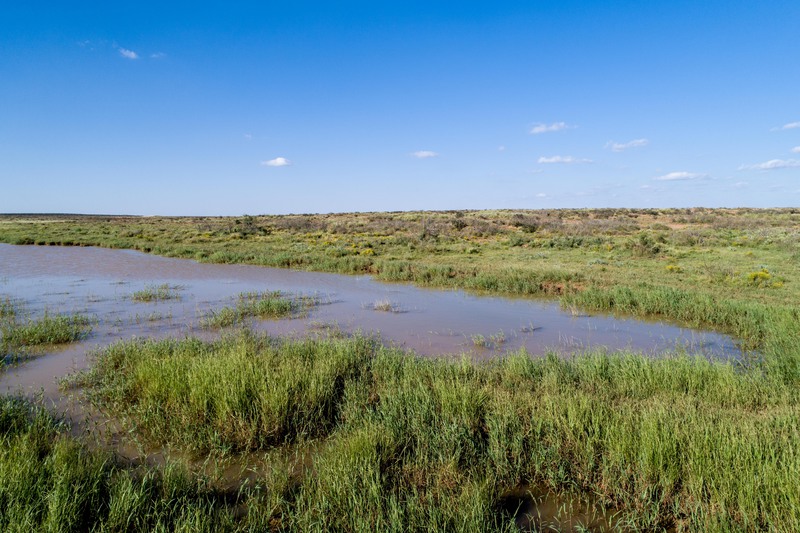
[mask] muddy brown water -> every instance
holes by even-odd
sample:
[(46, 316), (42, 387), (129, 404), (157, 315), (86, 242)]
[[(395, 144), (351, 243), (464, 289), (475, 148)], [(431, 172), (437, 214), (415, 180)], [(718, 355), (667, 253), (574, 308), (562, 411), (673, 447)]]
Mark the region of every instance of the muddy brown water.
[[(459, 290), (422, 289), (411, 285), (379, 282), (368, 276), (351, 276), (242, 265), (206, 264), (184, 259), (167, 258), (133, 251), (86, 247), (43, 247), (0, 244), (0, 298), (8, 297), (20, 304), (26, 314), (33, 317), (49, 313), (81, 313), (91, 316), (95, 322), (91, 334), (84, 341), (50, 351), (0, 373), (0, 392), (41, 393), (44, 398), (57, 403), (64, 397), (55, 380), (87, 365), (86, 353), (121, 339), (190, 335), (212, 336), (197, 325), (206, 312), (233, 304), (239, 292), (276, 290), (291, 294), (315, 296), (321, 303), (304, 316), (286, 319), (253, 321), (254, 328), (276, 335), (301, 335), (331, 328), (349, 333), (361, 331), (379, 334), (384, 341), (424, 355), (467, 354), (475, 358), (487, 358), (522, 348), (535, 355), (554, 350), (568, 354), (589, 349), (633, 350), (656, 356), (679, 348), (710, 357), (729, 358), (742, 354), (732, 338), (712, 332), (702, 332), (663, 322), (651, 322), (605, 315), (576, 315), (561, 308), (556, 301), (476, 295)], [(136, 302), (130, 297), (135, 291), (164, 284), (170, 285), (179, 298), (148, 302)]]
[[(197, 327), (205, 312), (234, 304), (238, 293), (267, 290), (315, 297), (322, 303), (300, 318), (254, 321), (253, 327), (275, 335), (302, 335), (332, 328), (349, 333), (360, 331), (379, 334), (384, 341), (423, 355), (465, 354), (481, 360), (522, 348), (534, 355), (555, 351), (567, 354), (591, 349), (634, 350), (655, 356), (678, 349), (717, 358), (735, 358), (742, 354), (732, 338), (712, 332), (702, 332), (666, 323), (602, 315), (573, 314), (552, 301), (477, 295), (458, 290), (423, 289), (411, 285), (379, 282), (368, 276), (350, 276), (241, 265), (219, 265), (150, 255), (134, 251), (84, 247), (45, 247), (0, 245), (0, 300), (7, 297), (18, 303), (26, 316), (37, 317), (47, 313), (83, 313), (94, 319), (92, 333), (83, 341), (48, 351), (0, 373), (0, 392), (39, 396), (70, 418), (75, 433), (95, 433), (104, 428), (107, 441), (121, 456), (155, 465), (176, 452), (150, 448), (134, 441), (118, 425), (88, 408), (79, 391), (59, 389), (58, 379), (87, 366), (87, 353), (121, 339), (194, 335), (210, 337), (214, 335)], [(563, 514), (564, 502), (551, 495), (535, 494), (531, 497), (513, 496), (519, 502), (518, 525), (524, 529), (555, 523), (568, 530), (579, 523), (583, 528), (594, 519), (601, 527), (609, 524), (603, 517), (585, 515), (584, 509)], [(170, 285), (179, 298), (138, 303), (130, 297), (135, 291), (164, 284)], [(249, 458), (218, 466), (223, 484), (252, 475)]]

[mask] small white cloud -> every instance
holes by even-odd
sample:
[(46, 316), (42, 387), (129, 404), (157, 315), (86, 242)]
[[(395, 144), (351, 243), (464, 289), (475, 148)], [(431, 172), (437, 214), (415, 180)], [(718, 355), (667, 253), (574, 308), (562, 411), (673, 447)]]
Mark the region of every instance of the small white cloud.
[(121, 56), (126, 58), (129, 59), (134, 60), (139, 58), (138, 54), (134, 51), (120, 47), (119, 49), (118, 49)]
[(541, 192), (534, 195), (538, 198), (546, 198), (548, 194)]
[(788, 168), (795, 168), (800, 167), (800, 161), (792, 159), (786, 160), (774, 159), (759, 164), (751, 165), (744, 165), (738, 168), (741, 170), (760, 170), (764, 171)]
[(798, 147), (795, 147), (791, 150), (793, 154), (794, 153), (800, 153), (800, 146), (796, 146)]
[(498, 146), (498, 151), (500, 151), (501, 152), (506, 150), (506, 147), (502, 145), (500, 146)]
[(707, 177), (707, 174), (696, 173), (681, 171), (677, 172), (673, 172), (660, 176), (652, 178), (653, 180), (660, 181), (672, 181), (687, 180), (702, 179)]
[(572, 156), (558, 156), (544, 157), (539, 157), (537, 162), (541, 164), (553, 164), (557, 163), (564, 164), (590, 163), (593, 162), (589, 159), (579, 159)]
[(568, 125), (564, 122), (557, 122), (552, 124), (537, 124), (531, 129), (530, 133), (536, 135), (544, 133), (553, 132), (574, 128), (575, 126)]
[(248, 140), (252, 140), (253, 137), (252, 134), (248, 133), (244, 133), (243, 136), (244, 139), (250, 141)]
[(414, 157), (421, 159), (433, 158), (438, 156), (439, 154), (437, 152), (426, 150), (420, 150), (422, 151), (417, 151), (410, 154)]
[(606, 148), (608, 148), (615, 152), (622, 152), (628, 149), (642, 147), (647, 145), (650, 143), (647, 139), (642, 138), (633, 140), (626, 143), (618, 143), (613, 141), (609, 141), (606, 145)]
[(772, 131), (787, 130), (800, 128), (800, 121), (796, 122), (788, 123), (780, 127), (774, 128), (773, 127)]
[(283, 157), (278, 157), (273, 159), (261, 162), (261, 166), (282, 167), (291, 165), (291, 161)]
[(150, 58), (155, 59), (161, 59), (166, 57), (166, 54), (162, 52), (157, 52), (150, 54)]

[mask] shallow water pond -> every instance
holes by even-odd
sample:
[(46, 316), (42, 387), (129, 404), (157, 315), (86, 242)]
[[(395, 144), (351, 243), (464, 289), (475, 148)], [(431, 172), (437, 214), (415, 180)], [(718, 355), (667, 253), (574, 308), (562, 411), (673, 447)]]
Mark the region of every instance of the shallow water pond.
[[(552, 350), (567, 353), (599, 348), (611, 350), (628, 349), (655, 355), (677, 349), (723, 358), (739, 356), (740, 352), (732, 338), (715, 333), (698, 331), (669, 324), (602, 315), (577, 315), (561, 308), (557, 302), (473, 295), (459, 290), (422, 289), (409, 285), (378, 282), (367, 276), (349, 276), (240, 265), (201, 264), (190, 260), (166, 258), (133, 251), (83, 247), (37, 247), (0, 244), (0, 296), (20, 302), (25, 312), (36, 317), (48, 313), (84, 313), (97, 320), (88, 340), (8, 370), (0, 379), (3, 392), (17, 387), (45, 391), (45, 397), (57, 391), (52, 380), (85, 365), (86, 350), (136, 336), (183, 336), (189, 334), (209, 335), (199, 330), (199, 322), (208, 311), (232, 304), (239, 293), (255, 291), (280, 291), (287, 294), (313, 296), (321, 303), (304, 314), (286, 319), (253, 321), (254, 327), (277, 335), (302, 335), (310, 332), (338, 330), (348, 333), (358, 330), (379, 334), (384, 341), (427, 355), (467, 353), (479, 359), (522, 348), (536, 355)], [(156, 295), (150, 299), (141, 297), (142, 293)]]

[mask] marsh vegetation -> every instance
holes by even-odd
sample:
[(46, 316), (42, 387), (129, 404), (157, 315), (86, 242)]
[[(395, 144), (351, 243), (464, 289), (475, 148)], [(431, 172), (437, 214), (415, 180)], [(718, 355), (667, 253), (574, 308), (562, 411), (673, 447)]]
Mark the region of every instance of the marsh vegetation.
[(64, 344), (77, 341), (85, 337), (91, 329), (92, 322), (90, 317), (80, 314), (54, 314), (46, 313), (38, 318), (27, 317), (19, 304), (6, 297), (0, 304), (0, 364), (22, 359), (32, 354), (32, 350), (48, 346)]
[[(261, 456), (263, 463), (256, 480), (228, 493), (187, 466), (134, 468), (83, 447), (36, 407), (7, 397), (1, 422), (5, 450), (37, 449), (36, 457), (3, 451), (0, 489), (13, 517), (40, 529), (51, 523), (80, 524), (77, 529), (114, 529), (123, 522), (128, 529), (405, 531), (410, 530), (514, 530), (516, 508), (508, 508), (509, 495), (529, 487), (589, 502), (611, 527), (632, 530), (799, 530), (800, 526), (800, 318), (800, 211), (790, 210), (573, 210), (538, 212), (506, 211), (285, 216), (240, 219), (10, 218), (0, 219), (0, 240), (7, 242), (121, 247), (212, 262), (236, 262), (348, 273), (369, 273), (381, 279), (505, 294), (553, 296), (579, 313), (598, 309), (636, 316), (659, 316), (731, 333), (749, 350), (739, 359), (724, 362), (681, 352), (655, 359), (631, 352), (589, 352), (572, 356), (515, 352), (487, 361), (422, 357), (385, 346), (370, 336), (319, 335), (308, 339), (280, 339), (243, 329), (214, 340), (126, 340), (95, 352), (90, 369), (73, 378), (96, 406), (153, 445), (180, 448), (196, 458)], [(234, 324), (257, 314), (257, 302), (283, 296), (260, 294), (230, 307)], [(9, 472), (24, 472), (41, 481), (20, 487)], [(499, 332), (470, 342), (504, 344), (507, 335)], [(73, 502), (62, 491), (71, 486), (90, 486)]]

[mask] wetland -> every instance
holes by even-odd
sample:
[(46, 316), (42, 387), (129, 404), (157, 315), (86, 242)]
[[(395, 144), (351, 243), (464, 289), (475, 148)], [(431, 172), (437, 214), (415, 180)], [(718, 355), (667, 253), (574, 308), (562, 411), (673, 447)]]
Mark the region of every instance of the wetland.
[(0, 284), (3, 349), (0, 478), (4, 529), (268, 530), (674, 530), (791, 529), (800, 524), (798, 397), (798, 213), (788, 210), (594, 210), (345, 214), (215, 218), (0, 216)]

